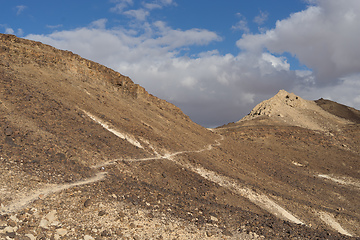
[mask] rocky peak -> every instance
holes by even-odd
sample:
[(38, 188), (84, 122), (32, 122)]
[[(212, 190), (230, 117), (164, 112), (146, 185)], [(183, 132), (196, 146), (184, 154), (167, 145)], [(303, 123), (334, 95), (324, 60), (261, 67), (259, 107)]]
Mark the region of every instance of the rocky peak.
[(301, 98), (293, 93), (288, 93), (288, 92), (284, 90), (280, 90), (275, 96), (269, 99), (264, 101), (259, 104), (249, 113), (247, 117), (254, 117), (263, 115), (271, 117), (272, 116), (284, 116), (287, 111), (291, 108), (303, 108), (307, 106), (307, 101)]
[(315, 101), (306, 100), (298, 96), (293, 93), (289, 93), (284, 90), (280, 90), (275, 96), (258, 104), (249, 114), (239, 121), (256, 119), (261, 116), (265, 116), (277, 121), (282, 122), (288, 125), (298, 126), (314, 130), (330, 131), (337, 129), (339, 125), (346, 124), (349, 122), (325, 111), (314, 102)]

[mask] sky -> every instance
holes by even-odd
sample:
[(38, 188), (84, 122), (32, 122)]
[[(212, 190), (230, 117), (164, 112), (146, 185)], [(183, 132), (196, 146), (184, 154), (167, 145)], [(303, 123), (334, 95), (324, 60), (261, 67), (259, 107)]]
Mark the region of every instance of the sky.
[(260, 102), (274, 96), (281, 88), (310, 100), (325, 98), (356, 108), (360, 109), (360, 18), (360, 0), (354, 0), (191, 0), (64, 0), (60, 1), (26, 0), (1, 0), (0, 19), (0, 33), (6, 33), (48, 44), (60, 49), (69, 50), (83, 57), (100, 63), (130, 77), (134, 82), (144, 87), (149, 93), (166, 100), (181, 108), (192, 120), (206, 127), (214, 127), (237, 121), (247, 114)]

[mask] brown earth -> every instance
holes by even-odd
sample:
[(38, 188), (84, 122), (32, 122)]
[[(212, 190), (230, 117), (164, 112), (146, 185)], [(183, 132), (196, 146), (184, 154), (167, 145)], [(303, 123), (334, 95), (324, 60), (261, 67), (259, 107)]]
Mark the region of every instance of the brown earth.
[(10, 35), (0, 35), (0, 239), (350, 239), (360, 235), (360, 169), (359, 165), (360, 143), (359, 111), (327, 100), (307, 101), (281, 90), (275, 102), (261, 104), (271, 111), (254, 112), (243, 120), (210, 130), (193, 123), (179, 108), (149, 94), (141, 87), (133, 83), (131, 79), (101, 65), (82, 58), (72, 53)]

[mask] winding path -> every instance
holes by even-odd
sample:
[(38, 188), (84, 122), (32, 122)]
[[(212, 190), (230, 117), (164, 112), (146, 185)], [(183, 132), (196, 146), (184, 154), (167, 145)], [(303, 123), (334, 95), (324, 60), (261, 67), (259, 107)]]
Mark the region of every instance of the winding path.
[(36, 200), (40, 198), (44, 198), (48, 195), (54, 193), (77, 186), (85, 185), (88, 184), (100, 181), (104, 179), (105, 179), (106, 173), (107, 172), (101, 172), (97, 174), (94, 177), (79, 181), (67, 184), (53, 185), (47, 187), (32, 193), (28, 194), (23, 198), (17, 200), (6, 206), (1, 209), (0, 214), (7, 214), (18, 211), (22, 210)]
[[(220, 135), (220, 140), (216, 140), (214, 144), (210, 144), (204, 148), (199, 150), (189, 151), (181, 151), (163, 155), (156, 153), (156, 156), (147, 158), (133, 159), (117, 159), (93, 166), (95, 168), (103, 167), (115, 164), (120, 161), (127, 162), (137, 162), (155, 160), (166, 159), (171, 161), (181, 166), (182, 167), (186, 168), (208, 180), (228, 189), (234, 193), (242, 196), (248, 199), (255, 204), (261, 208), (269, 212), (282, 219), (299, 224), (304, 224), (303, 222), (269, 198), (265, 195), (260, 193), (256, 193), (252, 190), (243, 186), (242, 186), (232, 179), (217, 173), (208, 169), (196, 167), (190, 164), (183, 164), (179, 162), (174, 159), (177, 155), (188, 153), (199, 153), (204, 151), (208, 151), (212, 150), (214, 146), (220, 146), (221, 142), (220, 141), (224, 140), (224, 136)], [(105, 122), (84, 111), (91, 119), (95, 121), (109, 131), (113, 133), (118, 136), (119, 131), (115, 129)]]
[[(261, 208), (269, 212), (282, 219), (299, 224), (304, 224), (302, 221), (279, 205), (267, 196), (263, 194), (242, 186), (233, 179), (227, 177), (205, 168), (194, 166), (188, 163), (184, 164), (177, 161), (173, 158), (179, 155), (187, 153), (198, 153), (212, 150), (214, 146), (220, 146), (224, 136), (220, 135), (222, 139), (216, 140), (214, 144), (210, 144), (203, 149), (191, 151), (181, 151), (163, 155), (158, 154), (154, 149), (155, 156), (147, 158), (121, 159), (116, 159), (92, 166), (92, 168), (99, 168), (116, 164), (119, 162), (137, 162), (158, 160), (165, 159), (174, 162), (182, 167), (186, 168), (208, 180), (228, 189), (234, 193), (243, 196)], [(37, 199), (45, 197), (50, 194), (74, 187), (97, 182), (105, 179), (107, 172), (100, 172), (94, 177), (73, 183), (50, 186), (29, 194), (23, 198), (15, 201), (1, 209), (0, 214), (5, 214), (15, 212), (23, 209)], [(129, 134), (122, 133), (107, 123), (93, 115), (85, 111), (84, 111), (91, 119), (99, 124), (104, 128), (120, 138), (128, 141), (132, 144), (138, 147), (143, 148), (140, 142), (133, 136)], [(322, 212), (319, 217), (324, 221), (328, 223), (331, 222), (331, 228), (332, 227), (341, 233), (351, 236), (347, 231), (340, 226), (332, 217), (330, 222), (329, 220), (330, 216), (326, 213)], [(320, 176), (329, 179), (329, 177)]]

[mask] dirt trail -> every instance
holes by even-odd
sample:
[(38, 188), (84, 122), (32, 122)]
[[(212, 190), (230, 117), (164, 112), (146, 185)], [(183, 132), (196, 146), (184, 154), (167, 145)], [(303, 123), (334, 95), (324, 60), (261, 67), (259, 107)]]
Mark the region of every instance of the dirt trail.
[(26, 194), (24, 198), (18, 199), (14, 201), (10, 204), (4, 207), (0, 210), (0, 214), (7, 214), (18, 211), (23, 209), (36, 200), (40, 198), (44, 198), (48, 195), (54, 193), (77, 186), (85, 185), (88, 184), (100, 181), (104, 179), (106, 175), (106, 172), (101, 172), (94, 176), (94, 177), (79, 181), (67, 184), (55, 185), (51, 185), (45, 188), (39, 190), (35, 192)]
[[(187, 153), (198, 153), (212, 150), (214, 146), (220, 146), (224, 136), (220, 135), (221, 136), (220, 140), (216, 140), (216, 142), (205, 147), (203, 149), (191, 151), (182, 151), (160, 155), (154, 150), (155, 157), (128, 159), (116, 159), (92, 166), (92, 168), (101, 168), (106, 166), (113, 165), (121, 161), (124, 162), (136, 162), (158, 160), (165, 159), (173, 162), (198, 174), (204, 178), (230, 190), (236, 194), (240, 195), (247, 198), (256, 205), (282, 219), (299, 224), (304, 224), (302, 221), (264, 194), (259, 193), (239, 184), (235, 180), (204, 168), (196, 167), (190, 164), (184, 164), (177, 161), (173, 158), (179, 155)], [(54, 193), (73, 187), (92, 183), (103, 180), (106, 176), (106, 172), (100, 172), (94, 177), (84, 180), (68, 184), (54, 185), (48, 187), (29, 194), (25, 197), (10, 204), (1, 209), (0, 213), (3, 214), (15, 212), (24, 208), (36, 200), (36, 199), (43, 198), (52, 193)], [(84, 111), (90, 118), (120, 138), (125, 139), (134, 145), (142, 148), (141, 144), (132, 136), (121, 133), (107, 123), (103, 121), (91, 114)], [(340, 226), (329, 214), (322, 212), (319, 216), (322, 220), (341, 233), (351, 236), (347, 231)], [(331, 177), (319, 175), (319, 177), (334, 180)], [(342, 182), (336, 181), (339, 183), (344, 183)], [(354, 185), (358, 188), (357, 184)]]
[[(220, 141), (224, 140), (224, 136), (220, 135), (221, 136), (220, 140), (216, 140), (215, 144), (211, 144), (202, 149), (193, 151), (181, 151), (167, 154), (163, 155), (156, 154), (157, 156), (148, 158), (134, 159), (120, 159), (114, 160), (100, 164), (93, 167), (97, 168), (102, 167), (110, 165), (115, 164), (120, 161), (133, 162), (149, 161), (152, 160), (166, 159), (174, 162), (182, 167), (184, 167), (198, 174), (204, 178), (230, 190), (235, 193), (247, 198), (252, 202), (267, 211), (282, 219), (299, 224), (304, 224), (303, 222), (286, 210), (280, 206), (268, 197), (260, 193), (256, 193), (250, 189), (241, 186), (231, 179), (227, 178), (229, 177), (222, 176), (210, 170), (202, 168), (198, 168), (193, 166), (189, 164), (182, 164), (174, 159), (175, 156), (187, 153), (199, 153), (204, 151), (208, 151), (212, 150), (214, 146), (218, 146), (222, 145)], [(117, 132), (113, 127), (111, 130), (107, 128), (108, 124), (104, 122), (100, 122), (97, 118), (90, 114), (85, 112), (91, 119), (97, 122), (102, 125), (106, 129), (114, 133), (114, 131)], [(214, 130), (208, 129), (212, 132)]]

